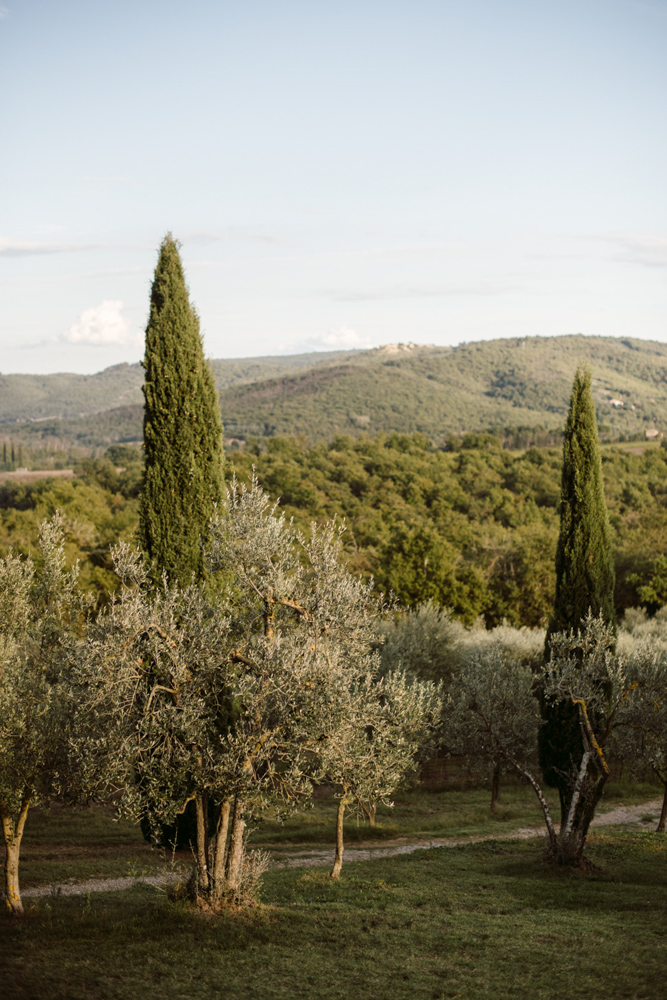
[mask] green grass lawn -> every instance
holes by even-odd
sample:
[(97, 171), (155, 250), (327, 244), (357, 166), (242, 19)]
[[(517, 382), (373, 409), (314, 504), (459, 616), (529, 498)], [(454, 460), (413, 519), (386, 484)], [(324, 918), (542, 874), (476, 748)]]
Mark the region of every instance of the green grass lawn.
[(25, 920), (0, 925), (0, 966), (8, 997), (36, 1000), (162, 1000), (172, 998), (243, 1000), (362, 998), (396, 1000), (496, 998), (500, 1000), (646, 1000), (665, 997), (667, 910), (667, 838), (653, 833), (592, 835), (588, 855), (598, 868), (591, 873), (557, 870), (543, 862), (540, 841), (496, 842), (437, 849), (347, 866), (338, 885), (321, 869), (274, 870), (264, 877), (263, 903), (252, 911), (206, 917), (148, 887), (86, 897), (55, 897), (30, 904)]

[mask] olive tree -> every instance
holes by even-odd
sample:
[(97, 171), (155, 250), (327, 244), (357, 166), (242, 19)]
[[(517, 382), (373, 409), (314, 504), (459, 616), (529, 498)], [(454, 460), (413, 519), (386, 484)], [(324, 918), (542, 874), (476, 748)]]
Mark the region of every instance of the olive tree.
[(667, 819), (667, 658), (664, 651), (656, 651), (654, 644), (642, 643), (628, 659), (627, 672), (632, 689), (632, 697), (625, 709), (619, 724), (615, 729), (615, 752), (619, 755), (630, 772), (640, 778), (646, 776), (647, 772), (658, 778), (663, 788), (663, 801), (656, 832), (664, 833)]
[(473, 655), (462, 667), (455, 686), (448, 695), (443, 716), (443, 741), (450, 755), (465, 755), (470, 768), (486, 775), (490, 767), (503, 767), (518, 774), (532, 786), (540, 802), (551, 841), (555, 843), (555, 833), (548, 805), (537, 778), (537, 733), (540, 722), (539, 705), (533, 693), (534, 675), (528, 666), (512, 659), (500, 644), (496, 643)]
[[(236, 621), (245, 663), (254, 664), (257, 649), (279, 647), (287, 641), (301, 643), (308, 654), (300, 654), (321, 675), (311, 707), (310, 732), (299, 744), (304, 753), (299, 767), (308, 780), (329, 780), (342, 787), (337, 828), (337, 871), (342, 863), (342, 829), (345, 806), (355, 799), (368, 804), (372, 814), (376, 800), (385, 801), (409, 768), (415, 753), (414, 724), (403, 713), (404, 730), (399, 734), (396, 721), (402, 709), (411, 709), (408, 696), (398, 697), (400, 685), (395, 677), (379, 681), (379, 656), (372, 651), (379, 641), (378, 624), (387, 610), (375, 596), (371, 585), (351, 576), (341, 563), (340, 540), (345, 527), (332, 521), (318, 529), (313, 523), (308, 539), (283, 517), (276, 517), (276, 508), (254, 480), (250, 490), (231, 484), (226, 515), (212, 521), (211, 565), (234, 575)], [(407, 735), (413, 737), (406, 757)], [(236, 793), (234, 815), (239, 809), (239, 797)]]
[(0, 561), (0, 809), (5, 849), (5, 903), (9, 915), (20, 915), (23, 911), (19, 886), (19, 861), (22, 838), (30, 807), (48, 801), (51, 796), (67, 793), (76, 763), (71, 752), (71, 740), (75, 730), (80, 692), (74, 684), (71, 669), (71, 651), (85, 622), (88, 602), (78, 589), (78, 568), (66, 570), (61, 517), (57, 515), (41, 526), (39, 537), (40, 565), (12, 554)]
[[(370, 585), (350, 576), (340, 562), (340, 526), (333, 523), (312, 530), (308, 539), (299, 533), (254, 481), (249, 489), (231, 483), (226, 502), (211, 521), (209, 564), (213, 572), (220, 571), (226, 584), (216, 594), (195, 583), (185, 589), (164, 581), (161, 590), (152, 592), (137, 554), (122, 545), (115, 552), (116, 570), (123, 582), (118, 594), (91, 629), (83, 665), (97, 691), (90, 732), (98, 734), (103, 719), (105, 736), (90, 743), (85, 759), (124, 791), (122, 808), (131, 816), (147, 816), (156, 832), (194, 800), (196, 808), (196, 897), (202, 904), (216, 907), (230, 899), (238, 899), (244, 870), (245, 818), (271, 800), (292, 809), (309, 798), (313, 781), (322, 771), (320, 748), (333, 744), (348, 691), (376, 669), (375, 622), (383, 610)], [(209, 844), (206, 817), (210, 802), (216, 814), (216, 831)]]
[[(504, 623), (487, 631), (481, 619), (468, 628), (455, 618), (451, 610), (437, 607), (433, 602), (427, 602), (412, 610), (406, 609), (392, 615), (388, 621), (381, 624), (383, 643), (381, 650), (381, 666), (383, 672), (400, 667), (410, 675), (442, 683), (444, 689), (448, 690), (456, 685), (456, 678), (463, 665), (493, 647), (498, 647), (511, 659), (535, 668), (542, 663), (544, 646), (544, 630), (514, 627)], [(495, 810), (499, 799), (500, 779), (505, 766), (501, 759), (496, 759), (491, 766), (491, 810)], [(485, 780), (489, 779), (489, 761), (484, 759), (477, 770), (479, 778)]]
[(417, 677), (443, 683), (447, 687), (460, 668), (463, 658), (463, 646), (469, 630), (456, 619), (450, 609), (438, 607), (433, 601), (427, 601), (412, 609), (403, 609), (381, 624), (380, 630), (383, 642), (381, 649), (381, 664), (384, 671), (395, 669), (397, 664)]
[[(91, 630), (86, 656), (87, 668), (98, 682), (93, 733), (103, 728), (106, 736), (86, 745), (86, 761), (104, 783), (123, 791), (121, 810), (133, 819), (147, 819), (157, 841), (165, 824), (173, 824), (191, 801), (196, 811), (196, 898), (200, 903), (216, 906), (239, 893), (243, 874), (245, 809), (274, 795), (292, 801), (308, 793), (309, 786), (302, 759), (311, 731), (309, 726), (324, 667), (302, 643), (256, 643), (252, 660), (236, 648), (238, 636), (224, 604), (210, 604), (204, 586), (166, 586), (154, 593), (136, 554), (123, 547), (115, 552), (116, 571), (123, 579), (119, 594)], [(209, 844), (209, 801), (214, 805), (216, 832)]]
[(381, 678), (371, 670), (363, 676), (344, 678), (339, 695), (328, 722), (326, 737), (318, 746), (319, 766), (318, 776), (339, 786), (337, 815), (335, 856), (331, 877), (338, 878), (342, 868), (344, 845), (344, 817), (346, 807), (354, 802), (365, 811), (373, 826), (377, 803), (392, 806), (391, 797), (398, 788), (414, 776), (419, 762), (432, 745), (439, 725), (442, 700), (439, 688), (430, 681), (418, 681), (399, 671), (392, 672)]
[[(541, 805), (548, 833), (550, 856), (560, 864), (581, 864), (590, 823), (610, 773), (607, 757), (614, 732), (624, 726), (633, 705), (637, 688), (621, 659), (610, 651), (614, 636), (613, 626), (589, 614), (579, 630), (552, 634), (550, 639), (551, 659), (537, 676), (527, 667), (513, 661), (498, 647), (470, 661), (460, 673), (456, 692), (450, 696), (445, 715), (445, 738), (451, 751), (466, 754), (477, 760), (502, 761), (531, 784)], [(538, 777), (537, 763), (539, 731), (543, 723), (535, 693), (538, 684), (547, 702), (567, 703), (577, 712), (582, 749), (580, 758), (571, 756), (559, 773), (559, 780), (567, 792), (569, 806), (557, 830)]]

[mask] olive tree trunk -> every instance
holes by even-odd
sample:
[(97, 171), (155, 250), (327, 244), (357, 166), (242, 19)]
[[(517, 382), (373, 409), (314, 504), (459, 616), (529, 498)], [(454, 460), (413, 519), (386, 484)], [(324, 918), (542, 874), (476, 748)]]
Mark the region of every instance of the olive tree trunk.
[(229, 851), (226, 868), (226, 874), (227, 890), (231, 893), (235, 893), (239, 888), (242, 872), (245, 823), (244, 815), (245, 804), (242, 798), (237, 794), (235, 799)]
[(30, 804), (30, 796), (26, 793), (23, 798), (18, 816), (16, 820), (4, 803), (0, 803), (0, 815), (2, 822), (5, 850), (5, 891), (6, 911), (9, 916), (21, 916), (24, 912), (20, 896), (19, 879), (19, 861), (21, 841)]
[(596, 775), (592, 769), (593, 753), (587, 748), (584, 752), (580, 766), (572, 791), (567, 816), (561, 824), (556, 850), (554, 854), (556, 862), (565, 865), (577, 865), (581, 864), (589, 827), (610, 773), (604, 761), (604, 770)]
[(344, 792), (339, 801), (336, 825), (336, 845), (334, 865), (331, 874), (331, 879), (337, 879), (340, 875), (343, 861), (344, 843), (344, 815), (346, 806), (349, 801), (348, 795)]
[(358, 802), (368, 819), (370, 827), (374, 829), (376, 822), (376, 817), (377, 803), (373, 802), (366, 803), (362, 798), (358, 798)]
[(198, 898), (207, 898), (210, 887), (210, 881), (208, 868), (207, 831), (208, 796), (205, 791), (196, 793), (195, 801), (196, 805), (197, 834), (196, 841), (197, 893)]
[(225, 877), (225, 867), (231, 803), (227, 798), (222, 804), (217, 826), (214, 857), (212, 861), (212, 897), (214, 904), (219, 905), (224, 897), (226, 884)]

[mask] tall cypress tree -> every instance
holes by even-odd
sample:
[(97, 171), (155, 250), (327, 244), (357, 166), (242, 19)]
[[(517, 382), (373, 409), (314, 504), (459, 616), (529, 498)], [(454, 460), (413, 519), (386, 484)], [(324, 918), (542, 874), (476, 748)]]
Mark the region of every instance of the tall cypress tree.
[(158, 579), (165, 570), (171, 582), (186, 584), (203, 576), (204, 568), (201, 540), (206, 534), (213, 507), (223, 496), (223, 454), (222, 427), (217, 395), (212, 375), (204, 356), (197, 315), (190, 303), (177, 242), (168, 233), (161, 244), (151, 292), (150, 312), (145, 341), (144, 424), (145, 471), (140, 504), (140, 534), (143, 547), (152, 562)]
[[(554, 608), (547, 632), (546, 653), (548, 658), (551, 637), (554, 633), (578, 629), (590, 610), (595, 617), (602, 615), (607, 622), (615, 623), (614, 598), (615, 577), (608, 516), (604, 495), (602, 468), (589, 369), (579, 369), (575, 377), (564, 436), (560, 512), (560, 529), (556, 557), (556, 591)], [(542, 706), (543, 724), (539, 740), (540, 763), (546, 782), (559, 790), (563, 817), (569, 808), (571, 784), (566, 778), (582, 759), (583, 750), (578, 711), (574, 705), (562, 703)]]

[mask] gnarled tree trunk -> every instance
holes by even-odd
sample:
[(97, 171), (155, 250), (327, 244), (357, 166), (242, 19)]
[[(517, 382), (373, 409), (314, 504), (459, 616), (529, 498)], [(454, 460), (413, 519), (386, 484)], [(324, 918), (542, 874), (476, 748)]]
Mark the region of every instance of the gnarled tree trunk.
[[(552, 852), (555, 860), (561, 865), (581, 865), (589, 827), (592, 820), (604, 786), (606, 782), (606, 776), (588, 785), (586, 789), (585, 801), (579, 801), (579, 807), (576, 811), (576, 818), (571, 824), (567, 820), (561, 827), (558, 838), (556, 851)], [(569, 816), (572, 813), (572, 802)]]
[(358, 798), (358, 802), (368, 819), (371, 828), (375, 828), (377, 804), (373, 802), (366, 803), (362, 798)]
[(21, 841), (30, 804), (30, 795), (26, 792), (23, 797), (19, 814), (16, 820), (7, 806), (0, 802), (0, 817), (2, 821), (4, 841), (6, 854), (4, 870), (5, 874), (5, 891), (6, 911), (9, 916), (20, 916), (24, 913), (19, 888), (19, 861)]
[(226, 874), (227, 888), (230, 893), (236, 892), (240, 883), (242, 871), (245, 822), (244, 818), (245, 804), (242, 798), (237, 794), (235, 799), (229, 851), (227, 861)]
[[(559, 863), (567, 865), (577, 865), (581, 863), (588, 830), (604, 787), (611, 773), (603, 751), (596, 737), (590, 722), (585, 701), (572, 697), (572, 704), (576, 706), (579, 714), (581, 736), (584, 749), (580, 765), (575, 780), (571, 785), (567, 813), (562, 819), (556, 855), (556, 859)], [(561, 808), (566, 801), (561, 793)]]

